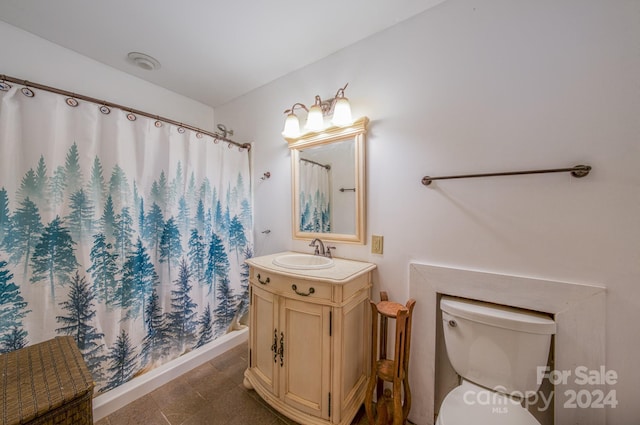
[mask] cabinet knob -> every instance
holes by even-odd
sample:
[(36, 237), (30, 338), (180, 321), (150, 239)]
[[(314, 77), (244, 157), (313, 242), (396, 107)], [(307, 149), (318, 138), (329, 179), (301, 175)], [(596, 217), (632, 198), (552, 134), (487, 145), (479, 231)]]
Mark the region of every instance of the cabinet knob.
[(261, 275), (259, 274), (256, 275), (257, 279), (260, 284), (265, 285), (269, 283), (270, 282), (270, 278), (268, 277), (264, 280), (265, 281), (261, 280)]

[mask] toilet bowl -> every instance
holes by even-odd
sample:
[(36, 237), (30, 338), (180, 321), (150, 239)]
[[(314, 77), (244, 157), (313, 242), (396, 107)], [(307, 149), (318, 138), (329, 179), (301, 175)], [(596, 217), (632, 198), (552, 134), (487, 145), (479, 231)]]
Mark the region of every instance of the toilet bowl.
[(451, 364), (461, 379), (461, 384), (448, 393), (439, 409), (436, 425), (540, 425), (533, 415), (522, 406), (522, 396), (530, 396), (538, 391), (540, 384), (537, 374), (537, 368), (546, 366), (552, 337), (556, 330), (556, 325), (552, 318), (545, 314), (472, 300), (443, 296), (440, 301), (446, 350)]
[(436, 425), (459, 425), (463, 424), (486, 425), (540, 425), (533, 415), (516, 400), (498, 392), (491, 391), (463, 379), (462, 384), (447, 394), (438, 414)]

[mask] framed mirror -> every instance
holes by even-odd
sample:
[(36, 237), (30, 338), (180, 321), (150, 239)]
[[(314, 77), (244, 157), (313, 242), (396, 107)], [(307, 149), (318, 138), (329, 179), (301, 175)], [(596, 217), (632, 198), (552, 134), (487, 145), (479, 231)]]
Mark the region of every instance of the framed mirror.
[(294, 239), (309, 239), (318, 238), (329, 241), (365, 244), (365, 147), (368, 118), (363, 117), (346, 127), (332, 127), (321, 132), (308, 133), (296, 138), (287, 138), (291, 152), (292, 176), (292, 219)]

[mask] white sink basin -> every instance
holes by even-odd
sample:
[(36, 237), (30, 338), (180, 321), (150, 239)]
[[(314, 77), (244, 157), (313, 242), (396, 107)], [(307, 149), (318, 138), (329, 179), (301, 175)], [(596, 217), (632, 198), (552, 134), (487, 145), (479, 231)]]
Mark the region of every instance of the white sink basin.
[(309, 270), (329, 268), (334, 265), (333, 259), (327, 257), (307, 254), (285, 254), (274, 258), (273, 263), (274, 265), (291, 269), (300, 269)]

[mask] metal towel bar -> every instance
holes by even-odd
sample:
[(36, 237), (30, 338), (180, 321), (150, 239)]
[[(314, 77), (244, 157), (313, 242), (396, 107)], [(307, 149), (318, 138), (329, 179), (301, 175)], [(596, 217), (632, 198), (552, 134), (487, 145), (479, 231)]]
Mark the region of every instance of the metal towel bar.
[(506, 172), (459, 175), (443, 176), (436, 177), (424, 176), (422, 179), (422, 184), (426, 186), (430, 185), (435, 180), (455, 179), (498, 176), (520, 175), (527, 174), (558, 173), (556, 172), (570, 172), (573, 177), (580, 178), (588, 175), (592, 168), (590, 165), (577, 165), (570, 168), (545, 169), (539, 170), (516, 171)]

